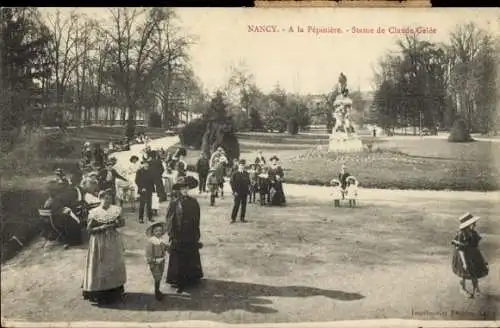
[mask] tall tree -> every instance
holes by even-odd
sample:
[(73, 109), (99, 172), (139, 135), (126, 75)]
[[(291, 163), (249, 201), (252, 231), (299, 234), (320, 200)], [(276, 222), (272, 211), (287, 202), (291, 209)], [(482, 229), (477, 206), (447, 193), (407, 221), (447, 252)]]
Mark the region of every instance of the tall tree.
[(146, 9), (126, 8), (113, 8), (111, 12), (112, 27), (105, 30), (112, 41), (110, 49), (110, 75), (113, 83), (124, 96), (128, 110), (127, 131), (127, 136), (132, 137), (135, 132), (135, 125), (136, 115), (141, 98), (148, 93), (159, 71), (167, 65), (169, 59), (168, 52), (160, 47), (168, 47), (161, 42), (163, 33), (162, 24), (170, 17), (168, 13), (171, 9), (157, 8)]
[[(473, 23), (468, 23), (457, 26), (451, 34), (448, 49), (448, 54), (451, 62), (450, 69), (450, 78), (451, 90), (454, 97), (458, 112), (463, 116), (467, 123), (469, 129), (478, 128), (477, 120), (485, 122), (488, 119), (490, 106), (495, 106), (491, 103), (494, 98), (492, 90), (487, 86), (494, 85), (495, 72), (492, 55), (494, 53), (492, 39), (491, 35)], [(483, 113), (486, 117), (482, 119)]]
[(52, 38), (50, 43), (48, 52), (54, 65), (53, 80), (53, 86), (55, 90), (55, 98), (56, 114), (66, 116), (71, 107), (67, 103), (68, 97), (66, 93), (69, 85), (72, 74), (76, 68), (77, 64), (75, 56), (74, 48), (76, 40), (75, 33), (77, 30), (77, 17), (78, 15), (76, 11), (72, 11), (69, 16), (64, 18), (58, 9), (55, 14), (48, 13), (46, 17)]
[(1, 143), (2, 151), (7, 151), (12, 148), (25, 127), (29, 129), (39, 123), (41, 107), (40, 102), (40, 96), (43, 91), (40, 80), (48, 78), (51, 68), (48, 59), (47, 45), (50, 41), (50, 35), (47, 28), (41, 21), (37, 8), (0, 8), (0, 21), (1, 25), (0, 38), (1, 46), (0, 99)]

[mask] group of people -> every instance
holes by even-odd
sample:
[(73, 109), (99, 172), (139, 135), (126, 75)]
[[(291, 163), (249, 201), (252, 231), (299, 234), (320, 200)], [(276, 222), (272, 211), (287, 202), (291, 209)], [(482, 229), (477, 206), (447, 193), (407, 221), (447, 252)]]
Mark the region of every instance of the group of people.
[(61, 242), (65, 248), (82, 244), (84, 240), (82, 233), (82, 228), (86, 223), (86, 218), (89, 210), (96, 206), (97, 203), (86, 193), (80, 185), (81, 178), (81, 174), (77, 168), (66, 172), (58, 168), (55, 173), (55, 179), (48, 183), (48, 198), (45, 202), (40, 210), (40, 214), (43, 220), (42, 229), (42, 235), (51, 246), (57, 242)]
[[(79, 166), (66, 171), (58, 168), (55, 173), (55, 179), (49, 183), (49, 198), (40, 210), (40, 214), (44, 220), (43, 233), (47, 240), (63, 242), (64, 248), (82, 244), (88, 240), (88, 255), (82, 285), (84, 298), (99, 303), (107, 303), (117, 301), (123, 295), (126, 278), (123, 243), (118, 229), (126, 224), (121, 214), (125, 198), (123, 194), (128, 187), (130, 194), (137, 193), (139, 200), (139, 222), (143, 223), (145, 209), (151, 225), (145, 230), (149, 237), (146, 255), (148, 263), (155, 278), (155, 293), (158, 299), (162, 297), (159, 291), (159, 272), (163, 272), (163, 262), (158, 259), (158, 253), (163, 260), (167, 249), (170, 254), (167, 281), (180, 291), (203, 277), (199, 252), (201, 246), (199, 229), (200, 211), (198, 203), (195, 198), (189, 196), (186, 191), (198, 187), (198, 181), (192, 177), (186, 176), (187, 166), (183, 159), (186, 154), (185, 148), (180, 148), (173, 154), (163, 151), (153, 151), (147, 144), (142, 154), (130, 156), (129, 165), (118, 164), (115, 157), (111, 157), (96, 171), (81, 170)], [(152, 193), (156, 193), (161, 201), (170, 200), (166, 220), (155, 222), (153, 218)], [(157, 238), (164, 233), (169, 235), (168, 247)]]
[[(158, 152), (146, 147), (141, 157), (133, 155), (127, 165), (118, 162), (117, 158), (107, 154), (99, 144), (94, 145), (93, 151), (89, 142), (85, 142), (83, 146), (81, 165), (72, 167), (68, 170), (56, 168), (54, 179), (48, 183), (48, 197), (39, 212), (43, 220), (42, 234), (48, 242), (46, 246), (52, 246), (56, 243), (60, 242), (67, 248), (73, 245), (82, 244), (85, 238), (85, 228), (89, 210), (101, 203), (98, 197), (99, 191), (109, 190), (112, 205), (118, 205), (122, 208), (126, 203), (130, 203), (131, 210), (135, 211), (135, 201), (139, 198), (139, 221), (144, 223), (144, 212), (147, 212), (147, 217), (151, 221), (154, 215), (158, 214), (159, 203), (167, 200), (168, 196), (172, 195), (171, 186), (176, 177), (172, 177), (171, 168), (178, 166), (180, 172), (186, 172), (186, 165), (182, 158), (186, 151), (182, 149), (172, 156), (162, 151), (163, 157)], [(163, 159), (168, 158), (168, 162)]]
[[(230, 185), (234, 201), (229, 222), (235, 223), (239, 213), (240, 222), (246, 222), (246, 204), (255, 200), (255, 193), (260, 194), (261, 204), (284, 205), (286, 200), (283, 190), (284, 173), (276, 156), (271, 157), (269, 166), (261, 151), (250, 165), (241, 158), (231, 168), (223, 149), (219, 147), (210, 158), (202, 153), (197, 164), (199, 180), (187, 175), (186, 150), (180, 147), (173, 155), (163, 151), (152, 151), (147, 145), (142, 155), (130, 157), (130, 167), (118, 169), (116, 159), (110, 158), (100, 171), (88, 173), (84, 180), (80, 171), (56, 169), (56, 179), (49, 183), (49, 198), (41, 211), (50, 217), (44, 230), (48, 239), (60, 239), (66, 247), (83, 243), (82, 226), (88, 234), (88, 252), (82, 285), (84, 298), (93, 302), (110, 303), (121, 299), (127, 278), (123, 243), (119, 230), (125, 223), (122, 214), (123, 203), (118, 181), (129, 182), (133, 181), (140, 200), (139, 222), (143, 222), (145, 208), (150, 222), (146, 229), (145, 258), (154, 281), (154, 294), (157, 300), (162, 300), (161, 283), (166, 268), (166, 281), (180, 293), (186, 288), (199, 282), (204, 276), (200, 258), (200, 249), (204, 246), (200, 241), (200, 206), (196, 198), (189, 195), (189, 191), (197, 188), (199, 193), (210, 192), (210, 205), (215, 205), (215, 198), (223, 196), (226, 171), (230, 166)], [(464, 292), (471, 297), (480, 292), (478, 280), (488, 275), (488, 265), (478, 248), (481, 238), (475, 229), (478, 217), (468, 213), (460, 218), (460, 229), (453, 241), (454, 249), (452, 264), (453, 272), (462, 279), (460, 284)], [(335, 188), (335, 205), (339, 206), (340, 199), (348, 199), (351, 207), (356, 205), (358, 181), (342, 166), (338, 179), (333, 179), (332, 184)], [(169, 200), (165, 220), (154, 221), (152, 217), (152, 193), (157, 193), (163, 202)], [(472, 280), (472, 293), (466, 289), (466, 280)]]
[(259, 151), (253, 163), (248, 164), (247, 160), (241, 159), (234, 159), (234, 163), (230, 164), (223, 148), (219, 146), (209, 159), (206, 154), (201, 154), (196, 165), (196, 169), (200, 180), (199, 193), (207, 192), (210, 193), (210, 205), (214, 207), (217, 196), (224, 197), (225, 176), (229, 176), (230, 185), (235, 199), (235, 207), (241, 206), (244, 220), (244, 212), (248, 201), (252, 202), (256, 202), (256, 195), (259, 194), (260, 205), (282, 206), (286, 204), (286, 198), (283, 189), (284, 170), (279, 163), (279, 159), (276, 155), (269, 159), (271, 165), (267, 165), (266, 160), (261, 151)]
[[(147, 238), (145, 245), (145, 257), (154, 281), (154, 293), (157, 300), (164, 298), (160, 288), (164, 272), (167, 252), (169, 256), (167, 269), (166, 282), (176, 289), (178, 293), (182, 293), (184, 289), (199, 282), (203, 275), (199, 250), (204, 246), (200, 241), (200, 207), (197, 200), (189, 195), (188, 191), (197, 187), (198, 182), (195, 178), (188, 176), (182, 176), (172, 185), (172, 189), (176, 191), (176, 195), (170, 200), (165, 221), (150, 222), (145, 231)], [(87, 258), (82, 286), (84, 299), (99, 303), (112, 303), (120, 300), (124, 292), (124, 288), (127, 278), (124, 254), (123, 242), (117, 229), (125, 225), (120, 207), (112, 204), (112, 193), (110, 189), (99, 191), (100, 206), (89, 211), (87, 227), (90, 235)], [(162, 237), (168, 234), (168, 240)]]
[[(186, 174), (187, 165), (183, 159), (187, 151), (181, 148), (170, 158), (167, 153), (165, 164), (169, 172), (174, 167), (176, 172), (172, 178), (170, 197), (165, 220), (154, 221), (150, 218), (151, 222), (146, 229), (145, 257), (154, 281), (154, 294), (157, 300), (162, 300), (161, 283), (166, 269), (166, 281), (180, 293), (186, 288), (200, 281), (203, 276), (199, 250), (204, 246), (200, 241), (200, 206), (196, 198), (189, 195), (189, 190), (196, 189), (201, 193), (211, 190), (211, 204), (214, 205), (214, 197), (223, 196), (226, 171), (228, 162), (224, 150), (219, 147), (210, 158), (202, 154), (196, 168), (201, 173), (198, 180)], [(123, 226), (124, 222), (121, 218), (121, 207), (113, 205), (113, 189), (109, 188), (99, 192), (100, 205), (89, 212), (87, 228), (90, 234), (89, 247), (83, 287), (84, 298), (95, 302), (106, 303), (117, 301), (123, 295), (126, 278), (126, 271), (123, 253), (123, 245), (117, 229)], [(230, 184), (234, 200), (230, 223), (235, 223), (239, 211), (241, 221), (245, 223), (246, 204), (252, 189), (252, 181), (251, 174), (255, 174), (254, 169), (255, 165), (260, 169), (265, 168), (265, 159), (260, 152), (251, 170), (247, 169), (246, 161), (242, 159), (237, 162), (239, 166), (231, 168), (230, 177)], [(282, 185), (283, 171), (279, 165), (277, 156), (270, 158), (271, 164), (265, 171), (273, 194), (269, 196), (272, 203), (282, 205), (285, 201)], [(141, 164), (141, 168), (136, 171), (136, 183), (139, 191), (144, 190), (148, 195), (148, 200), (156, 182), (150, 167), (154, 165), (149, 159), (156, 159), (155, 155), (151, 156), (145, 150)], [(130, 161), (138, 161), (134, 156)], [(165, 264), (168, 253), (168, 265)]]
[(338, 179), (332, 179), (329, 184), (334, 188), (331, 194), (333, 197), (335, 207), (340, 207), (341, 201), (347, 199), (350, 207), (356, 207), (356, 203), (358, 196), (358, 188), (359, 184), (357, 179), (349, 173), (347, 171), (345, 165), (342, 165), (341, 170), (338, 176)]

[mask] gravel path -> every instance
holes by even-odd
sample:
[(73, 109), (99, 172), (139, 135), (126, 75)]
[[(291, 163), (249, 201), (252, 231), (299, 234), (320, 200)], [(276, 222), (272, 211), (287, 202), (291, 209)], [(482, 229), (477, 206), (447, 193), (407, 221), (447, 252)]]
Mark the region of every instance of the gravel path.
[[(245, 225), (228, 225), (228, 215), (232, 201), (228, 198), (218, 199), (216, 207), (209, 207), (206, 195), (199, 196), (202, 212), (203, 260), (205, 273), (204, 285), (190, 294), (177, 295), (165, 286), (166, 300), (160, 304), (153, 299), (151, 278), (143, 258), (143, 225), (137, 224), (135, 213), (125, 212), (126, 226), (122, 231), (125, 241), (128, 282), (126, 286), (127, 296), (124, 303), (112, 308), (99, 308), (82, 300), (79, 287), (86, 251), (85, 247), (67, 250), (55, 249), (47, 253), (40, 248), (42, 241), (36, 242), (1, 268), (2, 315), (12, 320), (33, 321), (32, 327), (51, 322), (92, 321), (94, 327), (141, 327), (137, 322), (155, 322), (148, 327), (223, 327), (227, 324), (246, 323), (246, 327), (256, 327), (270, 321), (277, 327), (282, 323), (395, 318), (419, 320), (440, 320), (436, 322), (390, 320), (379, 322), (366, 321), (327, 323), (310, 323), (307, 327), (358, 327), (367, 326), (404, 327), (447, 326), (446, 320), (474, 320), (460, 322), (466, 327), (485, 325), (498, 327), (498, 323), (477, 320), (495, 320), (500, 312), (500, 240), (498, 233), (500, 222), (491, 220), (500, 209), (498, 193), (382, 190), (360, 189), (360, 209), (333, 209), (329, 204), (329, 191), (327, 187), (288, 185), (284, 187), (290, 204), (287, 208), (266, 208), (249, 204), (249, 223)], [(481, 282), (485, 294), (473, 300), (467, 299), (459, 292), (457, 278), (451, 273), (449, 240), (456, 227), (456, 214), (472, 208), (487, 215), (481, 226), (485, 242), (485, 253), (490, 263), (490, 275)], [(152, 146), (169, 147), (179, 141), (174, 136), (153, 141)], [(131, 151), (115, 154), (120, 161), (126, 160), (142, 146), (134, 146)], [(165, 205), (161, 204), (160, 217), (165, 216)]]

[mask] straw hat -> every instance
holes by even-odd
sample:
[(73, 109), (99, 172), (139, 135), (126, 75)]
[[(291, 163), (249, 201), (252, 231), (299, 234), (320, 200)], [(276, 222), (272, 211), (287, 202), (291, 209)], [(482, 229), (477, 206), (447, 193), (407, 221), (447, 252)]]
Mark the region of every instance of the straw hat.
[(353, 176), (348, 176), (346, 179), (346, 181), (352, 181), (356, 182), (358, 180)]
[(151, 237), (153, 234), (154, 227), (161, 226), (163, 230), (162, 234), (163, 236), (166, 232), (166, 229), (167, 227), (165, 222), (161, 221), (156, 221), (158, 222), (154, 222), (150, 223), (146, 229), (145, 234), (149, 237)]
[(330, 185), (340, 185), (340, 181), (337, 179), (334, 179), (330, 180)]
[(278, 161), (279, 161), (279, 158), (275, 155), (271, 157), (270, 160), (271, 161), (275, 160)]
[(103, 198), (106, 195), (112, 195), (112, 189), (110, 188), (107, 189), (99, 191), (98, 196), (99, 199)]
[(476, 222), (480, 219), (478, 216), (473, 215), (470, 213), (466, 213), (459, 218), (460, 224), (460, 229), (464, 229), (464, 228), (469, 226)]

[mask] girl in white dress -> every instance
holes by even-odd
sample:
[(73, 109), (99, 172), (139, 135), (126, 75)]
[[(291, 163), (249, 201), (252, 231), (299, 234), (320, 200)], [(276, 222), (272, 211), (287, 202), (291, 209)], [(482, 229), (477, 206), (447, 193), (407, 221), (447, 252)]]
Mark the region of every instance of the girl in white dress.
[(345, 180), (347, 181), (346, 196), (346, 197), (349, 201), (349, 207), (356, 207), (356, 202), (358, 195), (358, 182), (356, 178), (352, 176), (350, 176)]
[(340, 207), (340, 201), (342, 198), (343, 192), (340, 181), (337, 179), (332, 179), (330, 182), (330, 186), (331, 184), (333, 191), (332, 189), (331, 196), (333, 197), (334, 201), (334, 206), (336, 207)]

